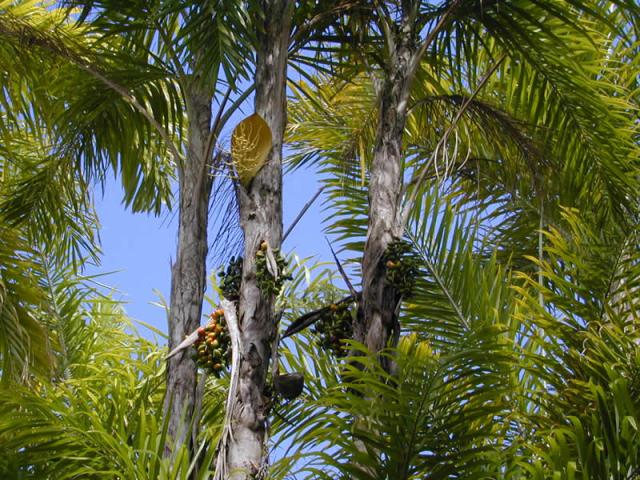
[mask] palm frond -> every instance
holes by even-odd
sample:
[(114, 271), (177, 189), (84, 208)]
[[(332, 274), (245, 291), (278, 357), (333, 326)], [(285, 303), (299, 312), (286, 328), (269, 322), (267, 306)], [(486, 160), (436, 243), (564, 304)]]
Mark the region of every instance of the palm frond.
[(33, 249), (26, 238), (18, 230), (2, 226), (0, 230), (0, 312), (2, 319), (0, 326), (0, 367), (2, 382), (29, 382), (33, 374), (46, 377), (50, 374), (53, 364), (46, 325), (36, 316), (39, 309), (46, 303), (47, 297), (40, 284), (45, 275), (45, 267), (38, 259), (38, 252)]
[(545, 258), (535, 260), (540, 270), (540, 278), (522, 274), (528, 288), (518, 288), (522, 301), (518, 316), (525, 327), (523, 344), (538, 366), (522, 378), (529, 385), (532, 402), (527, 408), (532, 409), (535, 428), (531, 449), (541, 460), (542, 469), (549, 468), (577, 478), (632, 478), (639, 466), (637, 449), (629, 446), (636, 442), (639, 410), (637, 402), (638, 368), (637, 290), (638, 286), (637, 249), (628, 249), (635, 240), (636, 231), (629, 233), (613, 222), (604, 228), (574, 210), (564, 210), (565, 230), (550, 228), (546, 233)]
[[(52, 384), (39, 383), (35, 389), (3, 390), (0, 411), (0, 444), (5, 453), (2, 466), (4, 474), (29, 478), (76, 478), (80, 476), (95, 478), (207, 478), (212, 473), (209, 469), (215, 450), (200, 443), (198, 458), (191, 463), (184, 446), (174, 452), (172, 458), (165, 456), (165, 448), (171, 444), (167, 436), (167, 420), (164, 416), (163, 402), (164, 388), (164, 351), (143, 338), (125, 331), (131, 326), (118, 305), (107, 300), (95, 302), (77, 331), (68, 333), (75, 338), (71, 343), (82, 343), (82, 349), (71, 357), (76, 363), (68, 364), (68, 376)], [(222, 395), (206, 396), (206, 418), (214, 424), (219, 423), (221, 411), (212, 407)], [(197, 470), (197, 477), (190, 476)], [(198, 471), (198, 462), (203, 463)]]

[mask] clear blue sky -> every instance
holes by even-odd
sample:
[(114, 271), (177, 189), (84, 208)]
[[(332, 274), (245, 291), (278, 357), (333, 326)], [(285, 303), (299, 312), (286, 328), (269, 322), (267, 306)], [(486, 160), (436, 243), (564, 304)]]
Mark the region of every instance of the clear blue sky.
[[(159, 301), (154, 289), (160, 292), (168, 303), (170, 291), (170, 262), (175, 258), (177, 235), (177, 216), (170, 214), (157, 217), (145, 214), (132, 214), (121, 204), (122, 194), (118, 180), (112, 180), (107, 183), (103, 198), (97, 195), (96, 206), (102, 227), (100, 231), (103, 253), (101, 266), (90, 269), (88, 273), (116, 272), (99, 279), (103, 283), (115, 289), (114, 298), (124, 302), (124, 309), (130, 317), (147, 323), (162, 331), (167, 332), (166, 316), (164, 310), (150, 303)], [(300, 257), (315, 256), (320, 260), (328, 260), (332, 257), (324, 239), (322, 220), (324, 216), (321, 196), (309, 210), (284, 244), (284, 253), (295, 251)], [(301, 170), (286, 176), (284, 184), (284, 225), (286, 229), (302, 207), (320, 186), (314, 172)], [(210, 259), (208, 263), (209, 274), (214, 266)], [(140, 333), (147, 335), (143, 328)]]

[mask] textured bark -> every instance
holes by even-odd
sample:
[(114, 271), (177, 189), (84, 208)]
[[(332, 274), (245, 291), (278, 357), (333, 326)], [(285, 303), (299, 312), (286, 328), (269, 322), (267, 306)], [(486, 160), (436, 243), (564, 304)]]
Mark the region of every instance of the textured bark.
[(363, 280), (362, 303), (362, 314), (354, 326), (354, 338), (366, 344), (371, 351), (378, 352), (387, 346), (390, 338), (394, 338), (394, 345), (399, 334), (397, 312), (401, 298), (398, 291), (386, 281), (385, 266), (382, 261), (383, 255), (390, 242), (401, 237), (403, 228), (401, 217), (402, 171), (402, 143), (407, 114), (407, 105), (413, 74), (411, 66), (416, 49), (413, 29), (405, 17), (395, 37), (395, 49), (389, 61), (380, 92), (379, 114), (376, 141), (371, 169), (370, 185), (368, 194), (369, 208), (368, 230), (362, 262)]
[[(169, 317), (169, 351), (177, 346), (187, 334), (196, 329), (200, 323), (204, 293), (206, 288), (206, 271), (208, 208), (212, 184), (209, 172), (209, 162), (205, 155), (211, 120), (211, 96), (192, 86), (186, 93), (187, 112), (189, 120), (188, 131), (188, 151), (183, 165), (179, 166), (179, 217), (178, 242), (176, 260), (172, 267), (172, 278)], [(165, 410), (169, 416), (169, 434), (180, 443), (185, 441), (192, 418), (196, 401), (197, 369), (188, 349), (168, 360), (167, 375), (167, 397)]]
[(266, 470), (266, 449), (264, 443), (267, 430), (268, 407), (270, 399), (265, 392), (265, 381), (271, 355), (271, 347), (276, 329), (273, 307), (273, 298), (264, 298), (256, 283), (255, 255), (262, 240), (266, 240), (272, 248), (280, 248), (282, 236), (282, 144), (286, 118), (286, 67), (292, 0), (266, 0), (264, 4), (265, 18), (263, 30), (259, 32), (256, 75), (255, 109), (265, 120), (272, 130), (273, 146), (266, 163), (246, 189), (239, 184), (238, 193), (241, 226), (244, 233), (244, 259), (239, 311), (240, 354), (238, 388), (232, 405), (230, 441), (227, 456), (226, 470), (232, 479), (261, 478)]

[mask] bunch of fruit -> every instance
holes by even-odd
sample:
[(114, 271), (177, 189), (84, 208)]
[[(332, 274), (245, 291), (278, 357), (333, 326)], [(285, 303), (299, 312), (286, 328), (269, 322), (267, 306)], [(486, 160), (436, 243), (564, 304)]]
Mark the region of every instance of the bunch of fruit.
[(219, 378), (223, 370), (227, 369), (231, 356), (231, 349), (230, 340), (224, 316), (224, 312), (221, 308), (210, 314), (210, 321), (206, 327), (200, 327), (198, 330), (198, 338), (194, 344), (196, 351), (194, 358), (199, 366), (213, 374)]
[(331, 304), (326, 313), (316, 322), (314, 331), (319, 337), (319, 344), (325, 351), (329, 351), (339, 358), (345, 356), (347, 352), (341, 340), (351, 339), (353, 335), (352, 315), (349, 303), (341, 303), (339, 304)]
[(386, 277), (390, 284), (394, 286), (401, 294), (405, 298), (411, 298), (415, 285), (415, 281), (420, 272), (419, 265), (419, 261), (414, 254), (410, 243), (402, 240), (395, 240), (389, 244), (383, 257), (386, 269)]
[(281, 255), (279, 250), (273, 249), (278, 275), (276, 279), (269, 270), (267, 263), (267, 255), (268, 245), (266, 241), (262, 241), (259, 249), (256, 253), (256, 278), (258, 286), (265, 297), (279, 294), (284, 282), (293, 278), (291, 275), (286, 273), (287, 263), (286, 259)]
[(240, 289), (242, 277), (243, 262), (243, 258), (241, 257), (236, 258), (232, 256), (225, 272), (224, 270), (218, 273), (220, 280), (220, 288), (224, 297), (231, 301), (238, 301), (240, 294)]

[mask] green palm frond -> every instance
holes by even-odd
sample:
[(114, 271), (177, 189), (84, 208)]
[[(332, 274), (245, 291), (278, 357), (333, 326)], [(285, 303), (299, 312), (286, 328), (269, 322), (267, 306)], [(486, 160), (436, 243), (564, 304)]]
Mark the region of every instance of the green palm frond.
[(0, 234), (2, 238), (0, 269), (2, 288), (1, 310), (4, 318), (0, 335), (3, 380), (21, 380), (28, 383), (34, 374), (39, 378), (62, 375), (67, 363), (63, 336), (59, 329), (59, 318), (73, 316), (74, 308), (85, 296), (74, 273), (83, 268), (87, 258), (96, 260), (98, 251), (96, 230), (97, 224), (87, 188), (76, 176), (71, 166), (57, 158), (45, 156), (45, 149), (36, 138), (27, 135), (22, 138), (12, 136), (9, 143), (0, 148)]
[(47, 155), (45, 146), (41, 144), (37, 137), (28, 135), (21, 138), (15, 136), (5, 137), (7, 142), (0, 150), (0, 169), (2, 176), (0, 183), (0, 217), (5, 225), (21, 229), (32, 244), (44, 252), (61, 266), (69, 262), (79, 264), (84, 257), (89, 257), (96, 262), (99, 251), (96, 231), (97, 223), (88, 187), (74, 170), (73, 163), (70, 159)]
[[(459, 21), (454, 35), (443, 37), (439, 50), (446, 60), (439, 62), (437, 56), (426, 62), (439, 69), (456, 90), (465, 90), (468, 84), (472, 86), (503, 50), (507, 57), (479, 94), (479, 99), (509, 114), (538, 147), (538, 156), (533, 163), (517, 165), (517, 156), (503, 154), (467, 163), (467, 177), (459, 183), (472, 197), (493, 202), (501, 195), (510, 195), (506, 202), (516, 201), (521, 211), (527, 204), (544, 202), (545, 222), (559, 222), (558, 205), (582, 208), (593, 207), (593, 213), (605, 216), (612, 212), (623, 222), (627, 211), (634, 208), (632, 201), (637, 167), (637, 126), (634, 121), (636, 107), (629, 101), (631, 91), (619, 70), (630, 38), (625, 32), (632, 21), (620, 19), (626, 15), (637, 16), (637, 10), (626, 2), (594, 4), (588, 2), (556, 4), (541, 2), (512, 2), (508, 5), (482, 5), (487, 8)], [(519, 226), (505, 225), (504, 230), (533, 229), (541, 214), (535, 206), (530, 212), (517, 213)], [(500, 216), (514, 218), (507, 210), (500, 210)], [(504, 237), (500, 240), (507, 244), (510, 240)], [(546, 17), (541, 11), (549, 7)]]
[(44, 323), (38, 318), (37, 313), (47, 300), (46, 292), (41, 288), (40, 283), (45, 276), (45, 267), (38, 259), (38, 252), (33, 249), (24, 235), (16, 229), (0, 226), (0, 312), (0, 370), (3, 383), (15, 381), (28, 382), (32, 373), (47, 377), (51, 371), (53, 361), (50, 348), (48, 334)]
[[(157, 212), (170, 197), (169, 183), (173, 164), (179, 157), (177, 146), (181, 133), (180, 92), (165, 70), (144, 62), (124, 49), (116, 38), (101, 39), (83, 26), (69, 21), (61, 8), (44, 9), (34, 4), (6, 2), (2, 6), (0, 33), (4, 39), (0, 54), (5, 73), (2, 104), (8, 113), (0, 126), (4, 132), (11, 132), (24, 123), (36, 135), (47, 137), (49, 155), (70, 159), (86, 181), (93, 178), (104, 180), (104, 170), (108, 165), (122, 171), (127, 203), (137, 210), (152, 208)], [(23, 51), (29, 48), (29, 56)]]
[[(277, 479), (297, 474), (305, 478), (508, 478), (632, 478), (638, 467), (637, 395), (638, 385), (637, 298), (638, 272), (636, 231), (612, 223), (604, 230), (565, 208), (562, 226), (546, 231), (542, 260), (530, 258), (537, 271), (512, 273), (488, 253), (502, 247), (483, 245), (477, 221), (444, 202), (435, 188), (414, 215), (409, 234), (423, 263), (424, 277), (402, 311), (402, 324), (421, 336), (403, 340), (393, 358), (399, 362), (395, 377), (381, 370), (377, 359), (356, 359), (363, 369), (336, 360), (319, 348), (314, 335), (306, 334), (288, 342), (282, 357), (285, 370), (305, 372), (305, 394), (299, 399), (277, 407), (274, 422), (277, 441), (273, 453), (282, 456), (272, 469)], [(309, 305), (293, 308), (293, 317), (341, 296), (341, 292), (323, 294), (322, 280), (304, 296)], [(424, 412), (415, 405), (428, 405)], [(438, 436), (440, 426), (446, 434)]]
[(634, 307), (637, 302), (634, 297), (640, 284), (640, 273), (637, 260), (637, 228), (629, 230), (613, 222), (603, 225), (590, 219), (577, 210), (565, 209), (563, 212), (564, 228), (551, 228), (545, 232), (545, 238), (548, 243), (542, 259), (531, 259), (537, 264), (545, 283), (535, 287), (543, 289), (545, 301), (553, 306), (553, 310), (563, 315), (564, 322), (572, 328), (581, 328), (591, 322), (601, 322), (615, 317), (630, 323), (635, 314)]
[(290, 105), (288, 140), (296, 154), (290, 159), (292, 168), (309, 164), (318, 164), (319, 174), (328, 187), (324, 192), (331, 210), (328, 216), (333, 218), (329, 229), (352, 250), (358, 251), (363, 244), (366, 231), (366, 195), (367, 169), (372, 155), (371, 146), (375, 137), (376, 100), (370, 80), (362, 75), (351, 82), (323, 83), (322, 89), (313, 89), (305, 85), (300, 85), (294, 90), (296, 101)]
[[(435, 343), (419, 340), (417, 336), (407, 337), (401, 342), (398, 353), (386, 352), (398, 362), (397, 372), (391, 376), (383, 370), (375, 357), (339, 360), (320, 348), (315, 334), (303, 333), (287, 340), (282, 352), (282, 370), (289, 372), (303, 372), (305, 376), (305, 392), (302, 397), (286, 403), (274, 405), (274, 454), (280, 458), (272, 468), (273, 478), (285, 478), (289, 475), (301, 475), (305, 478), (423, 478), (428, 473), (437, 478), (447, 478), (455, 473), (467, 472), (467, 478), (493, 478), (509, 453), (507, 447), (508, 428), (505, 419), (511, 407), (506, 403), (513, 380), (509, 367), (516, 357), (502, 328), (494, 317), (475, 322), (472, 329), (460, 336), (454, 321), (443, 324), (440, 331), (451, 330), (439, 337), (433, 336)], [(311, 268), (294, 274), (295, 292), (303, 288), (304, 293), (298, 301), (287, 300), (291, 310), (285, 314), (294, 319), (303, 313), (336, 301), (346, 293), (331, 286), (331, 275)], [(484, 273), (495, 283), (495, 272), (489, 269)], [(501, 295), (497, 293), (488, 302), (495, 301)], [(407, 307), (418, 314), (418, 306)], [(452, 398), (464, 398), (462, 405)], [(418, 331), (429, 332), (423, 324)], [(444, 344), (440, 338), (455, 340)], [(292, 299), (292, 290), (284, 298)]]
[[(117, 304), (106, 299), (95, 302), (75, 330), (67, 332), (67, 344), (79, 346), (67, 368), (67, 376), (54, 383), (37, 383), (33, 389), (16, 388), (0, 392), (0, 445), (5, 454), (0, 465), (0, 472), (13, 478), (167, 478), (207, 478), (211, 473), (206, 466), (211, 464), (215, 449), (198, 443), (199, 457), (191, 464), (184, 445), (174, 453), (173, 462), (164, 453), (170, 441), (167, 437), (167, 420), (164, 416), (163, 402), (164, 388), (164, 350), (137, 335), (125, 332), (132, 326)], [(220, 424), (222, 412), (213, 408), (214, 400), (207, 400), (207, 419), (214, 424)], [(198, 469), (197, 462), (202, 462), (202, 468)], [(197, 477), (189, 476), (197, 470)]]
[(518, 316), (526, 327), (523, 344), (538, 366), (522, 378), (529, 385), (531, 398), (538, 407), (534, 409), (535, 434), (531, 443), (532, 451), (541, 460), (540, 469), (551, 468), (561, 473), (561, 478), (633, 478), (640, 466), (636, 444), (638, 436), (637, 424), (640, 412), (637, 400), (639, 347), (637, 321), (638, 264), (636, 230), (629, 232), (614, 223), (602, 226), (574, 210), (564, 210), (564, 230), (552, 228), (546, 232), (545, 257), (535, 261), (540, 270), (540, 277), (522, 276), (531, 288), (518, 288), (522, 301)]
[[(117, 0), (67, 0), (66, 4), (71, 8), (82, 8), (81, 19), (94, 31), (123, 39), (126, 45), (145, 58), (145, 62), (156, 64), (173, 73), (174, 78), (184, 84), (195, 80), (206, 86), (217, 85), (219, 79), (237, 86), (236, 82), (249, 79), (252, 55), (251, 44), (255, 41), (249, 27), (250, 22), (249, 11), (244, 8), (239, 8), (236, 2), (228, 0), (212, 0), (195, 4), (181, 0), (130, 2), (123, 3)], [(205, 56), (196, 52), (207, 52)]]
[(406, 300), (402, 322), (412, 331), (422, 332), (435, 346), (446, 348), (457, 345), (459, 341), (470, 335), (478, 328), (494, 328), (497, 335), (502, 331), (517, 330), (518, 326), (511, 321), (515, 306), (515, 299), (510, 288), (512, 281), (508, 271), (509, 265), (500, 265), (495, 255), (478, 249), (477, 245), (482, 243), (477, 223), (441, 200), (439, 188), (434, 188), (429, 195), (425, 195), (416, 211), (407, 233), (416, 251), (423, 274), (417, 281), (415, 296)]
[[(287, 419), (295, 425), (298, 435), (300, 469), (314, 478), (357, 478), (368, 479), (395, 478), (447, 478), (455, 473), (465, 478), (493, 478), (500, 464), (501, 448), (499, 434), (492, 438), (493, 425), (509, 410), (502, 398), (508, 381), (504, 368), (508, 363), (509, 353), (488, 336), (484, 339), (489, 343), (463, 346), (453, 355), (438, 355), (427, 342), (419, 342), (415, 336), (402, 339), (393, 359), (397, 362), (396, 374), (391, 376), (380, 369), (378, 359), (371, 357), (357, 357), (357, 362), (366, 368), (357, 368), (351, 363), (341, 368), (342, 384), (327, 385), (317, 398), (308, 400), (310, 406), (289, 411)], [(457, 403), (453, 398), (465, 400)]]

